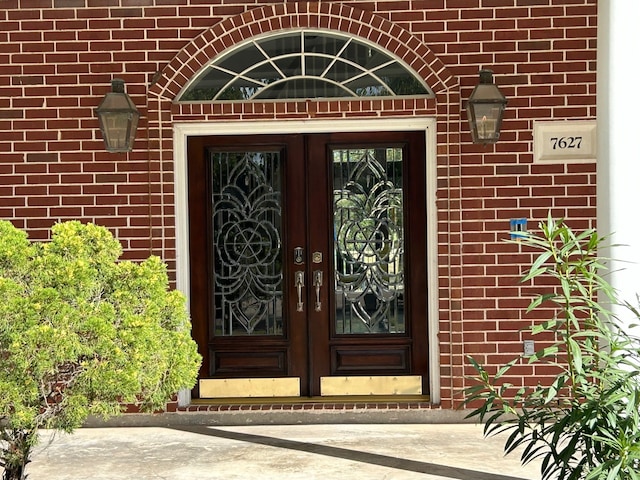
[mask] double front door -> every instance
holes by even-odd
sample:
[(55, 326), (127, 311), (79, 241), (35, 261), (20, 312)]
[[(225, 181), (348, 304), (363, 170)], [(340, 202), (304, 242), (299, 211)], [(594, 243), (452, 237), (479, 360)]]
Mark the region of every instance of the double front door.
[(188, 145), (191, 294), (193, 333), (204, 359), (197, 394), (201, 397), (427, 394), (427, 323), (425, 173), (425, 132), (361, 133), (189, 137)]

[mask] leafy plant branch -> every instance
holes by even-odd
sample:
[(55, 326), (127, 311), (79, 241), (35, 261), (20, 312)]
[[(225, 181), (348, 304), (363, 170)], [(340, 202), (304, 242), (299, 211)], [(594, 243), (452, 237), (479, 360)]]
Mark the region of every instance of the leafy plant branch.
[(144, 411), (161, 410), (174, 393), (194, 385), (201, 359), (190, 333), (190, 324), (184, 298), (179, 292), (170, 290), (165, 265), (156, 256), (139, 263), (119, 260), (123, 248), (106, 228), (78, 222), (66, 222), (53, 226), (51, 242), (29, 242), (25, 233), (15, 228), (10, 222), (0, 220), (0, 374), (0, 464), (4, 469), (3, 480), (24, 480), (33, 446), (38, 442), (38, 429), (48, 428), (69, 432), (80, 426), (89, 415), (108, 416), (120, 414), (127, 404), (136, 404)]
[[(540, 251), (522, 281), (536, 283), (536, 279), (552, 280), (552, 288), (532, 300), (526, 312), (551, 306), (552, 318), (530, 327), (531, 335), (550, 334), (555, 340), (528, 358), (519, 356), (492, 374), (472, 357), (468, 360), (476, 371), (473, 385), (465, 390), (465, 406), (473, 408), (468, 416), (477, 418), (485, 424), (485, 434), (509, 433), (505, 443), (505, 453), (522, 446), (521, 461), (525, 463), (541, 458), (542, 479), (581, 480), (638, 480), (640, 467), (640, 341), (624, 329), (621, 322), (612, 312), (611, 306), (621, 306), (634, 319), (639, 319), (638, 310), (626, 302), (619, 300), (615, 291), (600, 273), (606, 270), (605, 260), (597, 255), (606, 241), (593, 230), (576, 233), (561, 220), (549, 217), (540, 225), (541, 235), (528, 235), (521, 240), (522, 245)], [(531, 387), (517, 388), (502, 379), (513, 366), (522, 362), (550, 365), (558, 372), (549, 382)]]

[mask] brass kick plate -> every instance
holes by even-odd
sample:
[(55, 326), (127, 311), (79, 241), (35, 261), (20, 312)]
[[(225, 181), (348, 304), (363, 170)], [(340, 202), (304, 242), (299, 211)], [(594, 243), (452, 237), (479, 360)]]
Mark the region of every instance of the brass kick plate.
[(358, 395), (422, 395), (422, 376), (341, 376), (339, 377), (321, 377), (321, 396)]
[(199, 381), (200, 394), (200, 398), (228, 398), (243, 397), (247, 398), (256, 397), (291, 397), (300, 396), (300, 379), (296, 377), (286, 377), (284, 378), (251, 378), (229, 379), (203, 379)]

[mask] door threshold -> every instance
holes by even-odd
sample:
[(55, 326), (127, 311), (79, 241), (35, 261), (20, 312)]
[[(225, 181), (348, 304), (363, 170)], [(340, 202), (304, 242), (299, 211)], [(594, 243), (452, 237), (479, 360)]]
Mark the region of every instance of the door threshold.
[(427, 395), (373, 395), (353, 396), (326, 396), (304, 397), (258, 397), (214, 398), (192, 399), (190, 404), (194, 406), (221, 405), (309, 405), (313, 404), (320, 405), (328, 405), (343, 404), (347, 405), (362, 404), (367, 405), (397, 403), (429, 403), (431, 398)]

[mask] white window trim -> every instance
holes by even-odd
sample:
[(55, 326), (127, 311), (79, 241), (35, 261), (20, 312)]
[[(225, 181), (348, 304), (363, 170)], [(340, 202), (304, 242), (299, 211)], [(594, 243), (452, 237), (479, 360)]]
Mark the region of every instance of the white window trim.
[[(437, 220), (436, 198), (437, 178), (436, 121), (434, 117), (412, 117), (410, 118), (328, 120), (311, 120), (196, 122), (173, 123), (174, 156), (176, 251), (176, 278), (177, 288), (185, 294), (189, 306), (190, 279), (189, 264), (187, 158), (187, 140), (189, 136), (242, 135), (346, 132), (405, 131), (424, 131), (426, 139), (426, 159), (427, 256), (428, 274), (427, 283), (428, 305), (428, 328), (430, 396), (431, 403), (440, 404), (440, 369), (438, 335), (439, 322), (438, 305)], [(185, 390), (179, 393), (178, 400), (180, 406), (188, 405), (191, 401), (190, 392)]]

